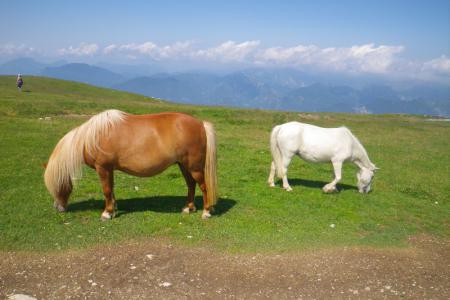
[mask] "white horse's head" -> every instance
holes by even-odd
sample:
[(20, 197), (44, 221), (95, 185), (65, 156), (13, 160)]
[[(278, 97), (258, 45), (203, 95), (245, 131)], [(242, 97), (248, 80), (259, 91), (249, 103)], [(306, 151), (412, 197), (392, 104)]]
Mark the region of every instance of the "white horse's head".
[(371, 189), (371, 185), (372, 181), (375, 171), (379, 169), (379, 168), (372, 164), (371, 168), (362, 168), (358, 171), (357, 175), (358, 183), (357, 182), (358, 187), (358, 191), (361, 193), (368, 193)]

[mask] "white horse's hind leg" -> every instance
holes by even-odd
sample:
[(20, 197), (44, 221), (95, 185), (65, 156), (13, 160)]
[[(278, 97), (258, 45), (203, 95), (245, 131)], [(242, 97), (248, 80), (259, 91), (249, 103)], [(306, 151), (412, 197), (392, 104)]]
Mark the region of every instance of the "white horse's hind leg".
[(292, 153), (287, 153), (289, 154), (283, 153), (282, 156), (282, 174), (283, 174), (282, 178), (283, 184), (283, 188), (287, 191), (292, 191), (292, 189), (288, 182), (287, 175), (287, 173), (288, 167), (291, 161), (294, 154)]
[(270, 172), (268, 180), (268, 183), (270, 187), (274, 187), (275, 186), (274, 181), (275, 173), (276, 171), (275, 164), (272, 160)]
[(331, 182), (323, 187), (323, 191), (326, 193), (331, 193), (337, 191), (336, 186), (336, 185), (341, 179), (342, 161), (336, 161), (332, 163), (333, 165), (335, 177), (335, 179)]

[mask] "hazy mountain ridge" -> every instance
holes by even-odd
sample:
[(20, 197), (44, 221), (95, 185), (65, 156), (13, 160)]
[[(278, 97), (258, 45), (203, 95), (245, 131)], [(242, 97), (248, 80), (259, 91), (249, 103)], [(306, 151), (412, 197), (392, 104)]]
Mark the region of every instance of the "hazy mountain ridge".
[(206, 72), (158, 73), (162, 68), (156, 65), (109, 65), (115, 71), (105, 68), (109, 64), (104, 63), (100, 66), (86, 64), (59, 62), (51, 64), (39, 63), (27, 57), (10, 61), (0, 66), (0, 74), (12, 74), (39, 75), (81, 82), (99, 86), (112, 88), (183, 103), (230, 106), (318, 112), (391, 113), (405, 113), (450, 116), (450, 86), (421, 82), (403, 82), (394, 85), (382, 77), (368, 76), (364, 77), (338, 76), (334, 74), (316, 74), (290, 69), (272, 69), (256, 68), (237, 71), (222, 75)]

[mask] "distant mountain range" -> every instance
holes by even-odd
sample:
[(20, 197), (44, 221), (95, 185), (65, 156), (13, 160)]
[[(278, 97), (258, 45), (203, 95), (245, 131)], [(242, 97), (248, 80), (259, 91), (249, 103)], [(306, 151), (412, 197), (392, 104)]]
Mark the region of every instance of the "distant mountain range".
[(122, 75), (118, 74), (103, 68), (86, 64), (76, 63), (71, 63), (60, 66), (54, 67), (46, 67), (41, 71), (40, 75), (50, 77), (61, 79), (81, 82), (104, 87), (110, 87), (115, 84), (122, 82), (127, 79)]
[(14, 74), (37, 75), (82, 82), (104, 87), (112, 88), (183, 103), (229, 106), (315, 112), (391, 113), (423, 114), (450, 117), (450, 86), (423, 82), (401, 82), (392, 83), (380, 77), (359, 77), (355, 78), (339, 76), (332, 74), (315, 74), (289, 69), (249, 69), (222, 75), (206, 72), (158, 73), (163, 69), (156, 65), (126, 65), (102, 64), (97, 66), (87, 64), (59, 62), (51, 64), (39, 63), (29, 57), (10, 61), (0, 66), (0, 74)]

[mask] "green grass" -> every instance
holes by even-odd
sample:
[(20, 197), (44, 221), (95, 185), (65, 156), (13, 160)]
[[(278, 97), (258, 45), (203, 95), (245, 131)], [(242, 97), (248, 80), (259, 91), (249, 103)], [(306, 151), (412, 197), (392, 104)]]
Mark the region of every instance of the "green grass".
[[(45, 251), (63, 249), (84, 248), (95, 244), (108, 243), (151, 237), (164, 237), (178, 242), (195, 245), (203, 244), (227, 251), (289, 251), (297, 249), (364, 245), (382, 247), (403, 246), (409, 236), (419, 234), (433, 235), (446, 241), (450, 236), (449, 204), (450, 186), (450, 124), (446, 122), (429, 122), (420, 117), (387, 115), (313, 114), (314, 119), (306, 120), (295, 113), (177, 105), (123, 92), (97, 88), (83, 84), (28, 76), (22, 94), (15, 89), (15, 77), (0, 76), (0, 250), (30, 250)], [(111, 107), (138, 114), (166, 111), (182, 111), (213, 122), (217, 130), (220, 196), (215, 215), (209, 220), (201, 220), (200, 213), (183, 216), (180, 212), (184, 205), (187, 191), (184, 181), (177, 167), (172, 167), (159, 176), (148, 178), (137, 178), (119, 172), (115, 174), (115, 193), (118, 200), (118, 217), (108, 222), (99, 221), (103, 205), (101, 188), (96, 173), (86, 167), (83, 179), (77, 183), (66, 214), (57, 213), (52, 206), (53, 201), (44, 185), (42, 164), (46, 162), (57, 141), (68, 131), (87, 119), (76, 115), (97, 113)], [(321, 187), (332, 179), (332, 166), (327, 164), (309, 164), (295, 158), (290, 167), (289, 179), (294, 190), (290, 194), (279, 188), (269, 188), (266, 183), (271, 159), (268, 142), (270, 130), (274, 125), (293, 120), (297, 120), (328, 127), (347, 125), (366, 147), (372, 161), (382, 169), (375, 176), (372, 193), (365, 195), (359, 194), (356, 189), (355, 166), (345, 165), (339, 194), (322, 194)], [(201, 207), (200, 193), (197, 188), (196, 206)]]

